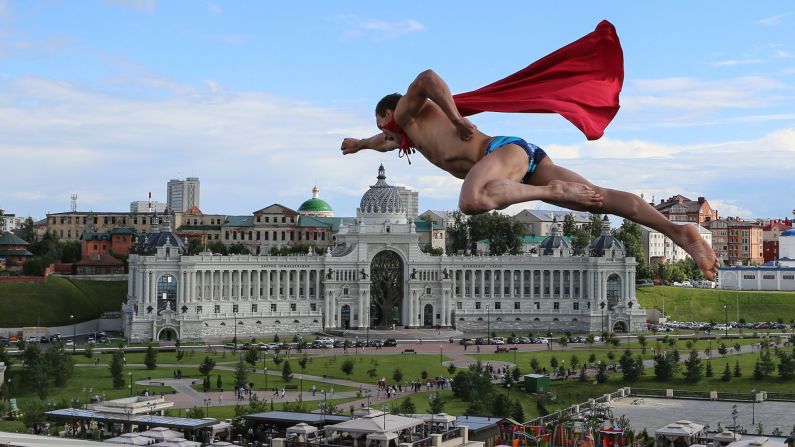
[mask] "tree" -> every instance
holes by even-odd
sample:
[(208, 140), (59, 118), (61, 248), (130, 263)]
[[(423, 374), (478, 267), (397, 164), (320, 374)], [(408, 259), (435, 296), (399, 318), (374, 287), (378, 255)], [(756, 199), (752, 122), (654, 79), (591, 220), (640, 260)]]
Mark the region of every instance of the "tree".
[(509, 217), (496, 211), (472, 216), (468, 219), (467, 223), (472, 243), (482, 240), (488, 240), (489, 244), (490, 255), (517, 254), (521, 253), (522, 243), (521, 238), (526, 232), (525, 226)]
[(778, 368), (780, 377), (785, 380), (792, 380), (795, 376), (795, 359), (793, 358), (793, 354), (788, 353), (782, 350), (778, 352), (778, 356), (780, 361)]
[(568, 344), (568, 337), (564, 336), (558, 340), (558, 341), (562, 348), (565, 350), (565, 349)]
[(22, 421), (26, 427), (32, 427), (37, 424), (43, 424), (46, 420), (45, 413), (47, 410), (47, 406), (43, 400), (34, 400), (29, 401), (22, 409), (23, 411)]
[(511, 418), (515, 421), (521, 423), (525, 421), (525, 416), (522, 404), (519, 400), (515, 400), (513, 404), (513, 409), (511, 414)]
[(599, 384), (605, 383), (608, 381), (608, 377), (606, 373), (606, 364), (603, 362), (599, 362), (597, 365), (597, 374), (595, 378), (596, 378), (597, 383), (601, 383)]
[(406, 415), (411, 414), (416, 414), (416, 407), (410, 396), (406, 398), (402, 400), (398, 408), (399, 413)]
[(668, 355), (664, 352), (657, 354), (654, 359), (655, 363), (654, 368), (654, 372), (656, 380), (662, 382), (666, 382), (672, 379), (675, 373), (676, 367), (673, 356)]
[(235, 369), (235, 388), (245, 387), (247, 383), (248, 372), (242, 359), (240, 359)]
[(217, 375), (216, 383), (216, 387), (218, 390), (222, 390), (223, 389), (223, 385), (222, 378), (220, 374)]
[(209, 376), (216, 365), (215, 361), (211, 356), (206, 356), (198, 368), (200, 373), (205, 376)]
[(453, 223), (448, 227), (446, 232), (448, 241), (448, 252), (456, 253), (456, 252), (468, 250), (470, 247), (470, 241), (468, 227), (466, 221), (466, 216), (459, 211), (455, 211), (452, 213)]
[(761, 362), (758, 358), (757, 360), (754, 369), (753, 374), (753, 378), (758, 381), (764, 379), (765, 375), (762, 366)]
[(736, 360), (735, 366), (733, 371), (734, 377), (742, 377), (742, 372), (740, 367), (739, 360)]
[(637, 265), (636, 269), (637, 277), (642, 279), (651, 277), (651, 270), (647, 264), (646, 255), (642, 241), (642, 230), (640, 225), (628, 219), (624, 219), (620, 228), (614, 231), (614, 236), (624, 244), (627, 256), (631, 256), (635, 258)]
[(113, 388), (118, 389), (122, 388), (125, 384), (125, 380), (123, 374), (123, 361), (124, 353), (119, 350), (113, 353), (111, 361), (109, 365), (110, 372), (112, 378)]
[(719, 354), (724, 355), (726, 355), (728, 351), (728, 350), (727, 346), (723, 343), (720, 343), (718, 347), (718, 350)]
[(351, 375), (353, 371), (355, 365), (353, 361), (350, 359), (346, 359), (341, 365), (340, 367), (342, 372), (347, 375)]
[(284, 381), (290, 383), (293, 377), (292, 370), (289, 360), (285, 361), (282, 370), (281, 376)]
[(441, 396), (437, 393), (433, 393), (429, 399), (429, 411), (433, 414), (438, 414), (444, 412), (444, 402)]
[(257, 362), (259, 358), (259, 349), (255, 347), (250, 347), (252, 348), (248, 350), (245, 355), (245, 361), (252, 366), (256, 366)]
[(723, 373), (721, 377), (721, 380), (725, 382), (729, 382), (731, 379), (731, 371), (728, 363), (726, 363), (725, 366)]
[(24, 240), (30, 244), (37, 242), (37, 239), (35, 227), (35, 223), (31, 217), (25, 218), (22, 228), (17, 231), (19, 237)]
[(395, 368), (392, 375), (393, 380), (397, 383), (401, 382), (403, 377), (403, 374), (400, 368)]
[(80, 261), (82, 254), (82, 250), (81, 245), (79, 241), (60, 241), (61, 262), (66, 263), (72, 263)]
[(713, 377), (714, 373), (713, 374), (713, 369), (711, 363), (711, 361), (708, 361), (706, 365), (705, 376), (706, 377)]
[(765, 347), (760, 354), (761, 367), (763, 372), (764, 376), (767, 377), (775, 371), (776, 367), (775, 363), (772, 357), (771, 350)]
[(305, 354), (298, 358), (298, 362), (302, 372), (302, 375), (305, 370), (308, 362), (308, 356)]
[(48, 376), (53, 378), (55, 386), (60, 387), (65, 387), (68, 381), (72, 377), (74, 366), (73, 361), (70, 355), (65, 352), (63, 344), (59, 342), (51, 343), (46, 352), (45, 357), (47, 368), (47, 372)]
[(633, 357), (630, 350), (626, 350), (619, 360), (623, 375), (624, 380), (631, 383), (637, 381), (643, 373), (643, 365), (642, 358), (638, 357), (637, 359)]
[(685, 362), (686, 371), (685, 374), (685, 381), (692, 384), (697, 383), (702, 379), (703, 372), (702, 374), (703, 367), (702, 362), (698, 355), (697, 351), (694, 349), (690, 351), (690, 356)]
[(23, 378), (31, 388), (35, 390), (40, 399), (46, 399), (49, 391), (49, 380), (46, 362), (37, 343), (28, 343), (25, 347), (23, 354), (23, 366), (24, 364)]
[(646, 336), (642, 335), (638, 335), (637, 338), (639, 344), (640, 344), (641, 348), (641, 352), (644, 356), (646, 353), (648, 342)]
[(530, 367), (533, 372), (536, 373), (540, 372), (541, 370), (540, 364), (537, 358), (531, 358), (530, 363)]
[(151, 344), (149, 344), (146, 351), (145, 356), (144, 362), (148, 370), (152, 370), (156, 368), (157, 364), (157, 353)]
[(506, 395), (500, 393), (493, 397), (491, 408), (493, 415), (500, 417), (509, 417), (513, 409), (513, 405), (507, 397)]

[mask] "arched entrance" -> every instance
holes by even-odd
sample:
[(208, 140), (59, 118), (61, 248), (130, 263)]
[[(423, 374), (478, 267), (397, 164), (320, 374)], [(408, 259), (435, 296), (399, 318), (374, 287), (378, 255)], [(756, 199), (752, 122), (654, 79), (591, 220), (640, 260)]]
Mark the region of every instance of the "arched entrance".
[(626, 333), (627, 331), (627, 324), (623, 321), (617, 321), (613, 326), (613, 332), (618, 333)]
[(174, 341), (178, 340), (178, 334), (176, 330), (172, 327), (165, 327), (167, 328), (162, 328), (158, 334), (157, 339), (160, 341)]
[(371, 263), (371, 283), (370, 326), (380, 328), (389, 328), (393, 325), (398, 326), (402, 325), (403, 279), (403, 261), (397, 253), (389, 250), (385, 250), (375, 255)]
[(349, 305), (344, 305), (341, 307), (341, 311), (340, 324), (343, 329), (349, 329), (351, 321), (351, 310)]
[(426, 327), (432, 327), (433, 325), (433, 306), (430, 304), (426, 304), (423, 309), (423, 325)]

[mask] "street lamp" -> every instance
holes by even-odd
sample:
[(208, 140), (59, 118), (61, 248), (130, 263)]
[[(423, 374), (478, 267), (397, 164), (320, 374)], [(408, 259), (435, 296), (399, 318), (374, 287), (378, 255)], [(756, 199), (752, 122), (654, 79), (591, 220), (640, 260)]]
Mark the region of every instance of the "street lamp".
[(443, 365), (443, 353), (442, 355), (443, 349), (443, 345), (441, 345), (439, 346), (440, 350), (440, 365)]
[(491, 343), (490, 336), (491, 338), (490, 323), (490, 305), (486, 305), (487, 315), (487, 344), (490, 345)]
[(268, 367), (264, 368), (265, 382), (265, 388), (267, 391), (268, 387)]
[(631, 335), (631, 330), (632, 326), (631, 325), (631, 311), (633, 306), (633, 302), (629, 301), (627, 304), (629, 309), (628, 316), (628, 320), (627, 341), (627, 345), (629, 346)]
[(506, 383), (507, 391), (507, 397), (510, 402), (510, 395), (511, 385), (509, 382), (507, 385)]
[(70, 323), (72, 324), (73, 328), (73, 340), (72, 338), (73, 344), (72, 343), (73, 348), (73, 354), (75, 354), (76, 350), (76, 327), (74, 324), (74, 314), (70, 314)]
[(235, 352), (237, 349), (237, 334), (236, 336), (237, 331), (237, 327), (236, 316), (237, 310), (233, 308), (234, 328), (234, 336), (233, 340), (234, 348)]
[(128, 374), (130, 381), (129, 390), (130, 388), (130, 396), (132, 396), (133, 392), (133, 383), (132, 372), (128, 372)]
[(204, 398), (205, 409), (205, 417), (209, 417), (209, 406), (211, 402), (212, 398)]

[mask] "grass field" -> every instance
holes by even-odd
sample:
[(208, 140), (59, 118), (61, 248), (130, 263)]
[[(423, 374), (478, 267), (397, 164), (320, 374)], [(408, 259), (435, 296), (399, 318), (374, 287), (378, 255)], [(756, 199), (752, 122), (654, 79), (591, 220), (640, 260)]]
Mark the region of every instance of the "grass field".
[(127, 281), (94, 281), (78, 280), (55, 276), (50, 276), (45, 283), (0, 283), (0, 327), (49, 326), (71, 325), (69, 314), (75, 315), (77, 322), (98, 318), (101, 313), (109, 311), (119, 311), (126, 295)]
[(724, 322), (726, 315), (723, 306), (727, 305), (729, 322), (737, 319), (738, 301), (739, 303), (739, 317), (749, 322), (775, 322), (780, 318), (787, 322), (795, 317), (795, 292), (766, 292), (684, 288), (678, 287), (654, 286), (654, 287), (637, 287), (637, 297), (641, 307), (649, 309), (654, 308), (662, 310), (663, 306), (669, 319), (680, 321), (706, 321)]
[[(344, 379), (374, 384), (383, 376), (391, 383), (394, 369), (400, 368), (403, 375), (403, 381), (410, 381), (421, 378), (422, 371), (426, 371), (429, 377), (444, 376), (450, 376), (447, 367), (441, 365), (439, 355), (414, 355), (410, 354), (384, 355), (356, 355), (351, 351), (346, 355), (336, 355), (320, 357), (309, 357), (306, 370), (306, 374), (340, 379)], [(341, 367), (347, 359), (354, 360), (354, 368), (350, 376), (343, 373)], [(294, 373), (299, 373), (300, 369), (297, 360), (291, 360), (291, 366)], [(271, 360), (266, 366), (271, 370), (281, 371), (282, 365), (276, 366)], [(375, 367), (375, 376), (370, 376), (367, 371)], [(447, 356), (441, 360), (448, 361)]]

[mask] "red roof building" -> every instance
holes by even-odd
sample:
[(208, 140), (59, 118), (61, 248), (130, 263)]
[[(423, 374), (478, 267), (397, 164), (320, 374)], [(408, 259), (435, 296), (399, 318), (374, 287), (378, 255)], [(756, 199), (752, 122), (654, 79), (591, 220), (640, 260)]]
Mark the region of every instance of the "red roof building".
[(763, 257), (765, 262), (775, 261), (779, 259), (779, 237), (781, 232), (792, 229), (792, 220), (789, 219), (777, 220), (772, 220), (763, 226), (763, 234), (762, 238), (763, 242)]

